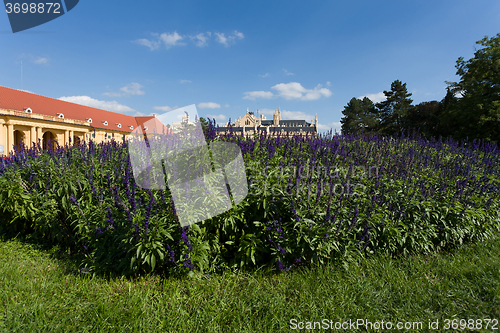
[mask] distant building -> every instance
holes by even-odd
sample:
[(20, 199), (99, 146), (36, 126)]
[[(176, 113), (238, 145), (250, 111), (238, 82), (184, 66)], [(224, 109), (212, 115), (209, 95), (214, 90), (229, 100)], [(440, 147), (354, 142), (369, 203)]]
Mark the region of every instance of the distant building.
[(195, 125), (195, 123), (189, 121), (189, 116), (187, 112), (185, 110), (186, 116), (183, 116), (181, 122), (174, 122), (172, 123), (173, 131), (176, 132), (180, 131), (185, 125)]
[[(8, 156), (9, 152), (23, 145), (30, 147), (35, 143), (39, 143), (46, 149), (49, 142), (54, 146), (56, 142), (60, 145), (92, 140), (97, 143), (109, 141), (113, 138), (116, 140), (129, 139), (136, 128), (142, 125), (144, 133), (165, 132), (164, 126), (157, 120), (155, 116), (135, 117), (72, 103), (27, 92), (0, 86), (0, 156)], [(143, 126), (148, 122), (149, 128)], [(155, 119), (153, 123), (148, 121)]]
[(265, 116), (261, 114), (260, 117), (256, 117), (253, 112), (246, 111), (248, 112), (240, 119), (239, 117), (231, 126), (219, 127), (216, 129), (219, 134), (227, 133), (231, 131), (239, 135), (250, 135), (264, 133), (269, 136), (288, 135), (315, 136), (317, 135), (318, 121), (317, 116), (315, 117), (314, 124), (312, 119), (310, 123), (303, 120), (283, 120), (282, 121), (280, 107), (273, 113), (273, 120), (267, 120)]

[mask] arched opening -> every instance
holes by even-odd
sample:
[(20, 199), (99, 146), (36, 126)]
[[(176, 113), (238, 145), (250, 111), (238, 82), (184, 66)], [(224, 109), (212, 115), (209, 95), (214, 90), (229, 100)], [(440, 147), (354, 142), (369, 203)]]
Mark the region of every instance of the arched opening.
[(54, 150), (57, 146), (57, 141), (56, 137), (52, 132), (48, 131), (43, 134), (43, 149), (50, 149)]
[(74, 136), (74, 145), (80, 145), (81, 143), (81, 138), (78, 136)]
[(21, 151), (24, 145), (25, 137), (24, 133), (18, 130), (15, 130), (14, 133), (14, 150), (17, 152)]

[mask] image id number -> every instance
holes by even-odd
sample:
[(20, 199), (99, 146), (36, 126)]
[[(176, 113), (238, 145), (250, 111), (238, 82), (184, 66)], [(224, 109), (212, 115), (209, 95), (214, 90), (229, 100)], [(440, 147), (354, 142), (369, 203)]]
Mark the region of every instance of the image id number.
[(13, 3), (15, 4), (10, 3), (6, 3), (6, 11), (8, 14), (13, 13), (30, 13), (34, 14), (37, 13), (41, 14), (45, 13), (49, 14), (50, 13), (61, 14), (60, 9), (61, 5), (58, 3)]

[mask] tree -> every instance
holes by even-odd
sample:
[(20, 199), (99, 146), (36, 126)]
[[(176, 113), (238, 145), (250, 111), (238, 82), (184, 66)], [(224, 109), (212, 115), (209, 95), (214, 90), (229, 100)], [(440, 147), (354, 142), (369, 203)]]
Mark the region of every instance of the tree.
[(378, 130), (379, 134), (390, 135), (394, 135), (401, 132), (406, 129), (405, 126), (404, 120), (407, 115), (413, 108), (412, 104), (413, 100), (409, 98), (412, 94), (407, 92), (406, 83), (396, 80), (391, 85), (391, 91), (384, 91), (384, 95), (388, 98), (384, 101), (376, 104), (378, 111), (378, 117), (380, 124)]
[(376, 127), (377, 123), (375, 116), (376, 111), (375, 106), (369, 98), (365, 97), (363, 100), (355, 98), (352, 98), (342, 112), (344, 115), (341, 120), (341, 128), (342, 134), (365, 134), (372, 130)]
[(437, 136), (439, 135), (439, 131), (438, 127), (439, 123), (439, 116), (441, 109), (440, 102), (436, 101), (432, 101), (428, 102), (423, 102), (410, 109), (406, 115), (403, 121), (404, 125), (403, 126), (408, 129), (416, 130), (422, 135), (426, 137)]
[(209, 126), (209, 124), (207, 120), (205, 118), (201, 117), (200, 118), (199, 120), (204, 134), (206, 135), (206, 132)]
[(457, 137), (457, 133), (463, 132), (463, 128), (460, 128), (460, 123), (456, 116), (455, 112), (457, 109), (457, 103), (458, 99), (452, 91), (447, 87), (447, 93), (444, 98), (440, 102), (439, 106), (438, 117), (436, 120), (437, 124), (436, 125), (437, 129), (435, 135), (445, 137)]
[(489, 141), (493, 141), (500, 142), (500, 33), (488, 40), (488, 35), (476, 43), (483, 47), (475, 52), (474, 57), (465, 62), (462, 56), (457, 61), (456, 66), (457, 70), (456, 74), (461, 77), (460, 82), (446, 82), (451, 93), (458, 98), (455, 109), (448, 112), (448, 118), (455, 118), (458, 123), (459, 128), (453, 132), (455, 137), (462, 138), (466, 136), (472, 139), (483, 138)]

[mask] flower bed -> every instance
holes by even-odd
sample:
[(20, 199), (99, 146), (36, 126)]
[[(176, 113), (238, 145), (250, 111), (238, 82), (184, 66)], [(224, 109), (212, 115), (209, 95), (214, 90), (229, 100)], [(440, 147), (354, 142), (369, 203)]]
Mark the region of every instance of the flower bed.
[(329, 134), (314, 138), (288, 137), (269, 138), (265, 137), (245, 138), (230, 134), (218, 139), (210, 128), (206, 135), (209, 141), (218, 140), (237, 143), (242, 151), (245, 163), (249, 192), (245, 200), (225, 213), (188, 227), (181, 228), (168, 190), (143, 190), (135, 184), (126, 143), (86, 144), (43, 152), (38, 149), (25, 150), (6, 160), (0, 161), (0, 232), (21, 232), (51, 243), (60, 245), (82, 255), (81, 269), (86, 272), (110, 272), (124, 275), (151, 271), (184, 272), (195, 270), (211, 272), (229, 268), (250, 268), (262, 265), (274, 265), (282, 271), (298, 265), (315, 264), (337, 259), (362, 251), (369, 253), (375, 251), (393, 254), (426, 253), (448, 248), (464, 242), (482, 240), (500, 227), (500, 151), (498, 147), (478, 141), (465, 143), (438, 140), (428, 141), (415, 137), (405, 137), (389, 140), (377, 136), (367, 137), (338, 136)]

